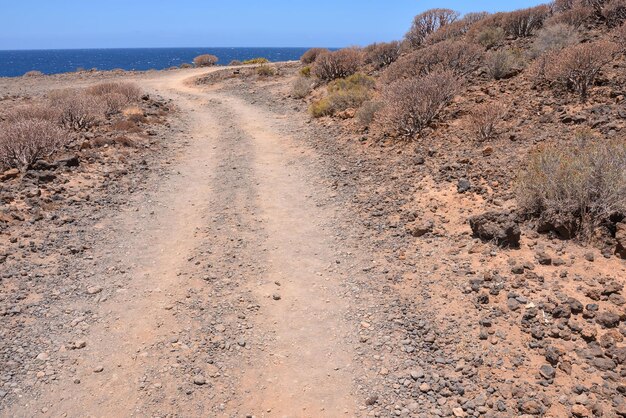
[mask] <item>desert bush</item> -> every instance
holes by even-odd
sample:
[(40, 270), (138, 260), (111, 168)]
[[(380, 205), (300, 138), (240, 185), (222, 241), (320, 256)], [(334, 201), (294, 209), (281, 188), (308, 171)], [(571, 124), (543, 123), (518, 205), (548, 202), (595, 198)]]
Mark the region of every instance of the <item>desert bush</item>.
[(401, 42), (396, 41), (385, 43), (376, 43), (366, 47), (364, 51), (365, 55), (365, 61), (372, 64), (378, 69), (386, 67), (396, 61), (400, 55), (401, 49)]
[(193, 60), (194, 65), (197, 67), (205, 67), (212, 66), (216, 65), (219, 60), (217, 56), (209, 54), (206, 54), (195, 57)]
[(363, 127), (369, 127), (375, 119), (376, 114), (382, 107), (382, 103), (375, 101), (365, 101), (357, 111), (355, 116), (359, 124)]
[(452, 22), (441, 27), (434, 32), (428, 35), (425, 40), (425, 44), (432, 44), (443, 41), (461, 37), (467, 33), (473, 25), (488, 17), (490, 13), (486, 12), (477, 12), (464, 15), (462, 19)]
[(300, 60), (303, 64), (308, 65), (313, 64), (316, 60), (318, 56), (324, 53), (330, 52), (328, 49), (324, 48), (312, 48), (308, 50), (301, 56)]
[(546, 4), (534, 7), (515, 11), (507, 13), (503, 16), (502, 23), (504, 31), (509, 35), (516, 37), (527, 37), (532, 35), (536, 31), (542, 27), (543, 23), (550, 15), (550, 9)]
[(86, 93), (96, 96), (103, 96), (111, 94), (118, 94), (124, 96), (128, 103), (136, 102), (140, 100), (142, 94), (140, 89), (135, 83), (121, 82), (105, 82), (90, 87), (86, 89)]
[(256, 58), (242, 61), (242, 65), (251, 65), (264, 64), (268, 64), (270, 61), (268, 59), (262, 57)]
[(299, 74), (304, 77), (311, 77), (311, 66), (307, 66), (309, 65), (303, 67), (299, 70)]
[(611, 0), (606, 3), (602, 9), (602, 15), (606, 21), (609, 26), (614, 27), (621, 25), (626, 19), (626, 0)]
[(615, 38), (616, 40), (616, 44), (622, 53), (626, 53), (626, 23), (624, 23), (614, 31)]
[(304, 98), (310, 94), (312, 90), (312, 82), (310, 78), (304, 77), (298, 77), (294, 82), (292, 86), (292, 96), (296, 98), (300, 99)]
[(267, 77), (271, 76), (276, 75), (276, 70), (275, 68), (271, 66), (266, 64), (263, 64), (256, 68), (256, 73), (260, 76)]
[(505, 34), (504, 30), (500, 27), (494, 26), (486, 27), (476, 34), (475, 39), (477, 43), (488, 49), (496, 46), (502, 42), (505, 38)]
[(561, 224), (570, 224), (569, 236), (577, 234), (583, 238), (589, 238), (595, 227), (615, 214), (626, 214), (626, 144), (625, 140), (580, 139), (565, 146), (561, 145), (547, 146), (534, 153), (519, 176), (517, 183), (518, 204), (523, 213), (540, 218), (550, 223), (556, 220)]
[(59, 123), (66, 128), (78, 131), (87, 130), (100, 122), (106, 110), (104, 102), (97, 97), (79, 90), (67, 89), (50, 92), (48, 95), (48, 100), (51, 105), (59, 110)]
[(112, 115), (120, 112), (125, 106), (129, 104), (127, 97), (119, 93), (111, 93), (100, 96), (102, 101), (105, 108), (105, 113), (108, 115)]
[(499, 103), (484, 103), (473, 108), (469, 114), (467, 122), (468, 127), (479, 141), (483, 141), (491, 139), (496, 135), (498, 126), (502, 119), (505, 115), (507, 110), (505, 106)]
[(347, 48), (336, 51), (323, 53), (317, 57), (312, 69), (314, 75), (321, 80), (326, 81), (331, 81), (340, 78), (347, 77), (357, 72), (363, 61), (363, 56), (360, 50), (353, 48)]
[(33, 70), (27, 72), (22, 76), (27, 77), (37, 77), (45, 75), (40, 71)]
[(227, 65), (232, 66), (238, 66), (242, 65), (242, 62), (239, 60), (231, 60), (229, 64)]
[(15, 167), (23, 171), (27, 169), (36, 161), (49, 156), (60, 149), (68, 141), (68, 134), (53, 122), (45, 119), (21, 119), (14, 121), (6, 121), (0, 124), (0, 166), (11, 168)]
[(192, 64), (188, 63), (182, 63), (181, 65), (180, 63), (180, 68), (183, 69), (189, 69), (195, 67)]
[(414, 18), (412, 26), (409, 31), (405, 36), (405, 39), (409, 45), (415, 48), (421, 46), (425, 41), (428, 36), (436, 31), (440, 28), (455, 21), (459, 18), (460, 13), (449, 9), (440, 8), (425, 11)]
[(388, 68), (385, 74), (385, 81), (390, 82), (403, 78), (410, 77), (422, 76), (433, 72), (447, 69), (452, 71), (458, 75), (466, 75), (476, 70), (480, 66), (484, 56), (484, 52), (482, 48), (475, 44), (462, 41), (449, 40), (437, 43), (410, 53), (400, 58)]
[(327, 86), (328, 96), (312, 104), (310, 108), (311, 114), (315, 117), (327, 116), (352, 108), (357, 108), (372, 97), (372, 90), (375, 84), (375, 80), (371, 77), (357, 73), (346, 78), (334, 80)]
[(22, 105), (9, 110), (5, 116), (5, 120), (8, 122), (15, 122), (25, 120), (31, 120), (35, 119), (44, 120), (56, 123), (59, 118), (59, 111), (54, 107), (44, 104), (30, 104), (26, 105)]
[(523, 60), (520, 53), (509, 49), (502, 49), (493, 51), (487, 55), (485, 62), (487, 73), (493, 79), (498, 80), (512, 76), (523, 66)]
[(554, 9), (554, 14), (550, 19), (546, 21), (546, 24), (566, 24), (578, 28), (594, 14), (593, 8), (586, 4), (585, 4), (583, 0), (567, 1), (560, 5), (556, 5)]
[(452, 71), (441, 71), (431, 73), (421, 78), (411, 78), (397, 81), (387, 86), (382, 95), (383, 106), (376, 116), (376, 126), (383, 132), (401, 138), (410, 139), (419, 134), (432, 122), (451, 101), (460, 90), (461, 82)]
[(594, 83), (598, 74), (604, 66), (611, 62), (617, 50), (617, 46), (614, 43), (606, 41), (598, 41), (594, 42), (576, 45), (566, 48), (556, 54), (546, 63), (545, 72), (545, 77), (547, 81), (560, 85), (579, 94), (581, 101), (585, 102), (588, 96), (589, 89)]
[(564, 24), (552, 24), (554, 25), (546, 26), (539, 31), (533, 43), (531, 54), (533, 57), (537, 57), (547, 52), (558, 51), (568, 46), (575, 44), (579, 42), (579, 35), (577, 30), (572, 26)]

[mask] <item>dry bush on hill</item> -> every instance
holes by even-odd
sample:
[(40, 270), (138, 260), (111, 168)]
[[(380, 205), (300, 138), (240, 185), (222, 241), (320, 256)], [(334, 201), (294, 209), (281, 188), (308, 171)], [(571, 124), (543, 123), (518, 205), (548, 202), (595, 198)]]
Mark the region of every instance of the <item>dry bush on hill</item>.
[(329, 81), (350, 76), (358, 71), (363, 61), (363, 52), (354, 48), (347, 48), (336, 51), (323, 53), (318, 56), (312, 68), (313, 74), (322, 81)]
[(493, 27), (486, 27), (479, 32), (474, 35), (473, 38), (477, 43), (488, 49), (496, 46), (500, 44), (506, 37), (504, 30), (500, 27), (491, 26)]
[(37, 77), (45, 75), (40, 71), (33, 70), (27, 72), (22, 76), (27, 77)]
[(504, 105), (497, 103), (484, 103), (473, 108), (468, 116), (468, 127), (479, 141), (483, 141), (491, 139), (496, 135), (498, 126), (502, 119), (506, 115), (507, 109)]
[(6, 121), (10, 122), (14, 122), (22, 120), (30, 120), (35, 119), (46, 120), (52, 122), (57, 122), (59, 118), (59, 111), (55, 108), (51, 106), (43, 104), (30, 104), (16, 107), (7, 112), (5, 116)]
[(518, 180), (518, 202), (522, 211), (531, 216), (539, 217), (547, 222), (568, 225), (568, 235), (580, 235), (584, 238), (590, 237), (594, 229), (601, 223), (608, 220), (614, 214), (626, 215), (626, 143), (623, 139), (619, 140), (587, 139), (565, 146), (548, 146), (533, 154)]
[(96, 125), (102, 120), (106, 110), (106, 104), (98, 97), (79, 90), (67, 89), (50, 92), (48, 96), (49, 103), (60, 111), (59, 121), (62, 126), (77, 131), (87, 130)]
[(507, 49), (501, 49), (489, 53), (485, 61), (485, 65), (488, 75), (493, 79), (498, 80), (510, 77), (516, 74), (524, 64), (523, 59), (520, 52)]
[(68, 133), (53, 122), (49, 120), (41, 119), (22, 119), (13, 121), (7, 121), (0, 124), (0, 166), (18, 168), (23, 171), (27, 169), (36, 161), (40, 159), (45, 158), (62, 148), (68, 139)]
[(461, 37), (467, 33), (473, 25), (489, 16), (489, 13), (485, 12), (478, 12), (474, 13), (468, 13), (461, 19), (445, 25), (441, 27), (426, 37), (425, 44), (432, 44), (451, 39), (455, 39)]
[(307, 97), (311, 93), (313, 84), (310, 78), (304, 77), (298, 77), (294, 82), (292, 86), (291, 95), (295, 98), (301, 99)]
[(601, 69), (606, 65), (612, 61), (614, 55), (617, 51), (617, 47), (614, 43), (606, 41), (599, 41), (572, 46), (564, 49), (552, 57), (545, 65), (545, 79), (550, 82), (560, 85), (579, 94), (581, 101), (585, 102), (588, 96), (588, 92), (590, 88), (594, 83)]
[(209, 54), (206, 54), (195, 57), (193, 61), (194, 65), (198, 67), (203, 67), (212, 66), (216, 65), (219, 60), (217, 56)]
[(616, 41), (616, 43), (618, 47), (622, 53), (626, 53), (626, 23), (624, 23), (624, 24), (615, 30), (614, 33)]
[(461, 82), (452, 71), (433, 72), (421, 78), (411, 78), (397, 81), (387, 86), (382, 96), (383, 106), (376, 116), (376, 126), (380, 131), (400, 138), (411, 139), (429, 126), (460, 90)]
[(466, 75), (476, 70), (480, 66), (484, 56), (484, 50), (479, 46), (475, 44), (462, 41), (456, 41), (453, 40), (441, 42), (413, 52), (402, 57), (388, 68), (385, 74), (385, 81), (392, 82), (402, 78), (421, 76), (428, 74), (435, 71), (450, 70), (459, 75)]
[(552, 24), (554, 25), (546, 26), (539, 31), (533, 43), (531, 54), (533, 57), (537, 57), (544, 54), (544, 53), (558, 51), (564, 48), (578, 43), (580, 38), (577, 29), (571, 26), (564, 24)]
[(405, 36), (406, 40), (410, 46), (415, 48), (421, 46), (429, 35), (437, 31), (438, 29), (455, 21), (459, 18), (459, 12), (443, 8), (434, 9), (428, 10), (416, 16), (415, 17), (411, 28)]
[(606, 3), (602, 9), (602, 15), (606, 21), (609, 26), (614, 27), (621, 25), (626, 19), (626, 0), (611, 0)]
[(367, 101), (360, 107), (355, 116), (357, 120), (362, 127), (369, 127), (374, 120), (377, 113), (382, 107), (382, 103), (375, 101)]
[(86, 92), (95, 96), (104, 96), (108, 94), (119, 94), (125, 97), (128, 102), (130, 103), (139, 101), (141, 97), (141, 90), (135, 83), (121, 82), (105, 82), (90, 87), (86, 89)]
[(309, 65), (315, 62), (318, 56), (324, 53), (330, 52), (328, 49), (324, 48), (312, 48), (308, 50), (301, 56), (300, 60), (303, 64), (308, 65)]
[(401, 49), (401, 42), (396, 41), (385, 43), (377, 43), (370, 45), (364, 49), (365, 61), (372, 64), (377, 68), (383, 68), (388, 66), (397, 60), (400, 55)]
[(550, 10), (548, 6), (544, 5), (534, 7), (515, 11), (505, 14), (502, 20), (503, 28), (507, 34), (516, 37), (526, 37), (530, 36), (535, 32), (542, 27), (543, 23), (550, 15)]
[(572, 0), (555, 5), (553, 16), (546, 21), (546, 24), (566, 24), (578, 28), (594, 14), (593, 8), (586, 4), (585, 4), (583, 0)]
[(275, 68), (271, 66), (266, 64), (263, 64), (256, 68), (256, 74), (262, 77), (267, 77), (272, 76), (277, 74), (277, 72)]

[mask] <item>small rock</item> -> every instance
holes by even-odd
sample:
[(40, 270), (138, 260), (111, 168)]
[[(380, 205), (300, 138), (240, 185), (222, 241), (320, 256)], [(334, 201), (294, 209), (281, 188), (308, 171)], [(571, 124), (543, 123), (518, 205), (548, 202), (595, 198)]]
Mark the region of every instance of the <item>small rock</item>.
[(273, 300), (277, 301), (280, 300), (281, 300), (281, 295), (276, 293), (275, 292), (272, 296)]
[(95, 373), (99, 373), (103, 372), (104, 368), (102, 365), (100, 365), (96, 367), (93, 369), (94, 374)]
[(202, 376), (195, 376), (193, 380), (193, 383), (196, 385), (201, 386), (206, 384), (206, 379)]

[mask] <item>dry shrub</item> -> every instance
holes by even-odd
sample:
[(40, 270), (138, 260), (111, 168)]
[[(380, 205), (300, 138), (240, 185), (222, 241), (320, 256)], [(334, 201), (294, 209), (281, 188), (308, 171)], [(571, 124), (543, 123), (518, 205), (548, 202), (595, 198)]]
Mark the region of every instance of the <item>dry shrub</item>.
[(508, 49), (499, 49), (488, 54), (485, 63), (487, 74), (493, 79), (498, 80), (510, 77), (516, 74), (523, 66), (523, 58), (519, 52)]
[(476, 34), (474, 38), (477, 43), (488, 49), (494, 47), (498, 45), (504, 40), (506, 36), (504, 30), (500, 27), (493, 26), (489, 27), (486, 27)]
[(273, 76), (277, 73), (275, 68), (269, 65), (265, 64), (263, 64), (256, 68), (256, 72), (258, 76), (265, 77)]
[(137, 133), (141, 132), (141, 128), (134, 122), (131, 120), (121, 120), (123, 121), (118, 121), (113, 124), (112, 124), (111, 128), (114, 130), (119, 131), (124, 131), (128, 132)]
[(609, 26), (614, 27), (621, 25), (626, 19), (626, 0), (611, 0), (606, 3), (602, 9), (602, 15), (606, 21)]
[(292, 89), (291, 93), (294, 98), (301, 99), (307, 97), (311, 93), (312, 89), (312, 82), (309, 78), (303, 77), (299, 77), (293, 82)]
[(594, 14), (593, 8), (586, 4), (581, 0), (574, 1), (570, 0), (556, 7), (554, 15), (549, 20), (549, 24), (566, 24), (578, 28)]
[(100, 137), (95, 139), (90, 143), (90, 147), (102, 147), (117, 146), (128, 147), (132, 148), (136, 146), (135, 142), (131, 139), (124, 135), (116, 137)]
[(60, 124), (66, 128), (78, 131), (86, 130), (98, 124), (103, 117), (106, 110), (105, 105), (98, 97), (79, 90), (68, 89), (52, 91), (48, 94), (48, 98), (50, 105), (58, 109), (60, 114), (59, 119)]
[(473, 108), (468, 116), (468, 127), (479, 141), (483, 141), (491, 139), (496, 135), (498, 126), (502, 119), (506, 114), (507, 110), (505, 106), (499, 103), (484, 103)]
[(304, 77), (311, 77), (311, 66), (307, 65), (308, 66), (305, 66), (299, 70), (299, 74)]
[(207, 67), (216, 65), (219, 60), (217, 56), (209, 54), (205, 54), (198, 56), (193, 59), (193, 62), (196, 67)]
[(377, 43), (370, 45), (364, 49), (365, 57), (365, 61), (372, 64), (378, 69), (386, 67), (396, 61), (400, 55), (401, 49), (401, 44), (398, 40), (386, 43)]
[(312, 104), (310, 108), (311, 114), (316, 117), (328, 116), (352, 108), (357, 108), (372, 97), (372, 90), (375, 84), (375, 80), (369, 76), (358, 73), (344, 79), (336, 79), (327, 86), (328, 96)]
[(312, 69), (314, 75), (321, 80), (326, 81), (331, 81), (340, 78), (345, 78), (357, 72), (363, 61), (363, 56), (362, 51), (354, 48), (347, 48), (336, 51), (323, 53), (317, 57)]
[(52, 122), (57, 122), (59, 118), (59, 111), (54, 107), (44, 104), (30, 104), (16, 107), (8, 111), (5, 117), (6, 121), (13, 122), (24, 120), (30, 120), (34, 119), (45, 120)]
[(40, 71), (33, 70), (27, 72), (22, 76), (27, 77), (37, 77), (45, 75)]
[(428, 10), (414, 17), (412, 26), (408, 33), (405, 35), (405, 39), (411, 47), (415, 48), (421, 46), (429, 35), (435, 32), (439, 29), (457, 20), (460, 14), (453, 10), (442, 8), (438, 8), (434, 9)]
[(427, 75), (421, 78), (411, 78), (397, 81), (387, 86), (382, 95), (383, 106), (376, 116), (376, 125), (383, 132), (401, 138), (410, 139), (419, 134), (432, 123), (432, 122), (451, 101), (461, 88), (461, 82), (452, 71), (439, 71)]
[(111, 94), (118, 94), (124, 96), (128, 103), (136, 102), (140, 100), (141, 96), (141, 90), (135, 83), (121, 82), (105, 82), (87, 88), (87, 93), (96, 96), (103, 96)]
[(43, 119), (20, 119), (22, 120), (7, 121), (0, 124), (0, 166), (18, 168), (23, 171), (29, 168), (32, 164), (38, 160), (49, 156), (60, 149), (68, 140), (68, 133), (51, 121)]
[(626, 144), (624, 140), (610, 140), (579, 138), (573, 144), (543, 147), (531, 156), (524, 170), (519, 176), (517, 188), (519, 205), (522, 211), (528, 215), (538, 217), (549, 223), (570, 224), (568, 235), (579, 235), (584, 238), (590, 237), (594, 229), (601, 223), (608, 220), (614, 214), (626, 215)]
[(324, 48), (312, 48), (308, 50), (301, 56), (300, 60), (302, 64), (309, 65), (314, 63), (319, 55), (329, 52), (330, 52), (328, 49)]
[(626, 23), (624, 23), (618, 28), (614, 32), (616, 40), (616, 44), (622, 53), (626, 53)]
[(579, 43), (579, 34), (575, 27), (564, 24), (554, 24), (543, 28), (538, 33), (533, 43), (531, 54), (534, 58), (543, 55), (544, 53), (558, 51), (564, 48)]
[(546, 5), (541, 5), (535, 7), (513, 11), (504, 15), (502, 21), (502, 26), (507, 34), (516, 37), (527, 37), (532, 35), (536, 31), (541, 28), (544, 22), (550, 15), (550, 8)]
[(434, 32), (428, 35), (425, 41), (426, 44), (433, 44), (447, 40), (459, 38), (466, 34), (473, 25), (488, 17), (490, 13), (486, 12), (477, 12), (475, 13), (469, 13), (463, 16), (463, 18), (443, 26)]
[(459, 75), (466, 75), (476, 70), (480, 66), (484, 56), (484, 52), (482, 48), (475, 44), (462, 41), (457, 41), (451, 40), (438, 43), (408, 54), (402, 57), (388, 68), (385, 75), (385, 81), (390, 82), (403, 78), (427, 75), (432, 72), (444, 70), (450, 70)]
[(612, 61), (613, 57), (617, 50), (617, 46), (614, 43), (606, 41), (598, 41), (572, 46), (564, 49), (558, 53), (554, 54), (546, 63), (545, 70), (545, 79), (550, 82), (560, 85), (579, 94), (581, 101), (585, 102), (588, 96), (589, 89), (594, 83), (600, 70), (606, 65)]
[(183, 63), (178, 67), (182, 69), (187, 69), (194, 68), (194, 66), (192, 64), (188, 63)]
[(382, 107), (382, 103), (375, 101), (366, 101), (358, 110), (355, 116), (359, 124), (363, 127), (369, 127), (374, 120), (377, 113)]

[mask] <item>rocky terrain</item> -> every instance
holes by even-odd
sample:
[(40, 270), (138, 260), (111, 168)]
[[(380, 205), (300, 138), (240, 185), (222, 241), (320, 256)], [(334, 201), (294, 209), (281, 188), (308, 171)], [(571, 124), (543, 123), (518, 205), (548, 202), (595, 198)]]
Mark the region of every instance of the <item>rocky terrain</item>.
[[(536, 222), (522, 222), (515, 214), (514, 177), (526, 155), (539, 143), (559, 140), (587, 121), (607, 136), (623, 135), (620, 60), (611, 70), (611, 83), (598, 86), (588, 106), (567, 106), (560, 96), (532, 89), (531, 81), (523, 77), (483, 82), (455, 99), (427, 142), (381, 139), (349, 117), (312, 119), (308, 112), (311, 99), (294, 99), (291, 88), (302, 66), (296, 63), (279, 64), (269, 76), (249, 68), (205, 69), (129, 74), (90, 74), (0, 80), (1, 109), (68, 85), (86, 86), (105, 80), (133, 81), (144, 91), (141, 108), (147, 119), (121, 140), (112, 120), (84, 135), (65, 151), (25, 172), (6, 171), (0, 178), (0, 416), (226, 416), (516, 417), (521, 416), (626, 417), (626, 309), (624, 288), (626, 265), (619, 249), (626, 237), (619, 234), (591, 243), (565, 239), (555, 230), (539, 233)], [(476, 103), (497, 97), (517, 111), (506, 116), (501, 135), (485, 143), (469, 141), (463, 119)]]

